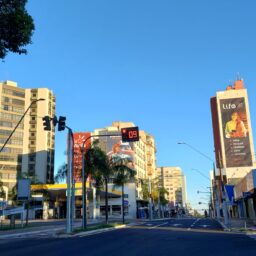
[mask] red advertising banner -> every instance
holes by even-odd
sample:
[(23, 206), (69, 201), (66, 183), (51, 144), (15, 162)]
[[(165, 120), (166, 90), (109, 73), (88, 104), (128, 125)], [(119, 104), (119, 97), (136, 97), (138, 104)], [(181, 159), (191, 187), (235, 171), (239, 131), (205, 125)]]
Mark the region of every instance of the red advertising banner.
[[(84, 150), (86, 153), (86, 150), (90, 148), (91, 144), (91, 139), (86, 139), (88, 138), (92, 135), (91, 134), (90, 132), (80, 132), (78, 133), (74, 133), (74, 156), (73, 160), (74, 168), (74, 176), (75, 182), (81, 182), (82, 178), (81, 179), (82, 169), (82, 151), (83, 143), (84, 145)], [(86, 143), (84, 143), (86, 141), (84, 140), (87, 140)]]

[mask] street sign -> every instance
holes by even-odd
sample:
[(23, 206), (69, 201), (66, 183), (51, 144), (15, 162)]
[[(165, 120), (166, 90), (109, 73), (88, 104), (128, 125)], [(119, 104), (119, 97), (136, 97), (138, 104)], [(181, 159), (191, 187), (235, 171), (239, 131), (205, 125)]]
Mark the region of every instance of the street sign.
[(29, 200), (30, 196), (30, 186), (31, 182), (30, 179), (19, 179), (18, 182), (18, 194), (17, 196), (18, 200)]
[(128, 200), (124, 200), (124, 205), (127, 206), (129, 205), (129, 201)]

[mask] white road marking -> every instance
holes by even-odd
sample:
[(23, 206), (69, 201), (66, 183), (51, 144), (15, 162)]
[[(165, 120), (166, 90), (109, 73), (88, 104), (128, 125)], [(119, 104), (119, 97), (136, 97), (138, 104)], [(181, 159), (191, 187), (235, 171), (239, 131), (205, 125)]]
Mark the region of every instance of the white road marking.
[(181, 226), (183, 224), (171, 224), (176, 227), (178, 226)]
[(256, 234), (251, 235), (253, 234), (247, 234), (247, 236), (255, 240), (256, 240)]
[(192, 224), (190, 227), (194, 227), (194, 225), (201, 219), (196, 219)]
[(151, 227), (147, 228), (149, 229), (153, 229), (157, 227), (162, 226), (168, 224), (168, 222), (163, 222), (165, 223), (162, 223), (158, 225)]
[(205, 228), (211, 225), (199, 225), (204, 228)]

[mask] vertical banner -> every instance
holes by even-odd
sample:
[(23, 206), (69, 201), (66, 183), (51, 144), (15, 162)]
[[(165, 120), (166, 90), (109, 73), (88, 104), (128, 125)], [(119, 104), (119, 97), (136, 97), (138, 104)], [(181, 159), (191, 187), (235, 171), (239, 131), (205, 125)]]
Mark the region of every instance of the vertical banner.
[[(74, 157), (73, 161), (74, 167), (74, 176), (75, 182), (81, 182), (82, 178), (81, 176), (82, 170), (82, 149), (84, 141), (90, 136), (91, 136), (91, 133), (89, 132), (81, 132), (79, 133), (75, 133), (73, 134), (74, 138)], [(86, 153), (86, 150), (90, 148), (91, 143), (91, 139), (88, 139), (84, 145), (84, 150)]]
[(249, 133), (252, 130), (247, 128), (251, 126), (248, 123), (246, 111), (245, 100), (243, 97), (241, 98), (221, 99), (220, 102), (221, 115), (222, 119), (222, 124), (224, 143), (225, 152), (226, 160), (226, 168), (233, 167), (239, 167), (252, 166), (252, 158), (251, 153)]

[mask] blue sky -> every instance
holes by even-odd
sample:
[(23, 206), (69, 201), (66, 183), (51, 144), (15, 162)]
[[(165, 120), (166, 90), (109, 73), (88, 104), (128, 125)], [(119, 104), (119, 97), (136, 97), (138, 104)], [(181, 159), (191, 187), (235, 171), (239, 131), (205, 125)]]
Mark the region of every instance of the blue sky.
[[(68, 125), (76, 131), (92, 130), (110, 125), (112, 121), (132, 121), (142, 129), (155, 136), (157, 147), (157, 161), (159, 166), (180, 166), (186, 175), (189, 198), (195, 207), (202, 196), (195, 192), (209, 185), (207, 179), (191, 169), (198, 169), (207, 175), (212, 166), (211, 162), (184, 145), (177, 145), (177, 141), (185, 141), (213, 158), (213, 143), (209, 100), (217, 91), (224, 90), (230, 81), (234, 81), (239, 71), (248, 90), (252, 124), (253, 129), (255, 129), (256, 53), (255, 11), (256, 3), (252, 0), (216, 0), (212, 1), (198, 0), (131, 0), (127, 1), (101, 0), (90, 1), (80, 0), (71, 1), (63, 0), (47, 0), (41, 1), (29, 0), (27, 6), (29, 13), (33, 16), (36, 28), (33, 38), (33, 44), (28, 47), (29, 54), (25, 56), (10, 54), (0, 64), (0, 80), (14, 80), (22, 87), (47, 87), (53, 90), (57, 99), (57, 114), (66, 116)], [(56, 168), (64, 161), (65, 157), (63, 153), (65, 149), (66, 133), (56, 133)]]

